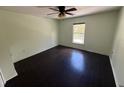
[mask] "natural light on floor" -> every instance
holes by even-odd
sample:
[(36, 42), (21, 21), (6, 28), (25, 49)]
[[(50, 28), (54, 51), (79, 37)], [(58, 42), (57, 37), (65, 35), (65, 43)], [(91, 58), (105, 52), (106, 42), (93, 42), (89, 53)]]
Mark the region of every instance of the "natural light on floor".
[(84, 59), (83, 55), (79, 52), (75, 51), (74, 50), (71, 56), (71, 65), (74, 67), (72, 68), (76, 68), (74, 69), (80, 72), (84, 71)]

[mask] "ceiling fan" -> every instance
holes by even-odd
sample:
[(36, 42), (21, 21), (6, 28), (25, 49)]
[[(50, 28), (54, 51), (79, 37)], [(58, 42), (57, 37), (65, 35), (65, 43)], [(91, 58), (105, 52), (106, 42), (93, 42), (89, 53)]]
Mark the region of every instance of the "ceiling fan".
[(46, 15), (49, 15), (58, 14), (58, 17), (63, 17), (67, 14), (70, 15), (74, 15), (74, 14), (69, 12), (74, 11), (78, 10), (75, 8), (65, 9), (65, 6), (57, 6), (57, 10), (56, 8), (48, 8), (54, 11), (56, 11), (56, 13), (51, 13)]

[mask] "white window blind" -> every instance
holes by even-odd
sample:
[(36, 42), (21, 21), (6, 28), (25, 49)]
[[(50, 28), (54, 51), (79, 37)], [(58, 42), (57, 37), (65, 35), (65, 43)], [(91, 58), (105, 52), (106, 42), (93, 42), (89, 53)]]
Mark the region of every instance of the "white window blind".
[(78, 44), (84, 44), (85, 32), (85, 24), (83, 23), (79, 23), (81, 24), (74, 24), (73, 27), (73, 38), (72, 42)]

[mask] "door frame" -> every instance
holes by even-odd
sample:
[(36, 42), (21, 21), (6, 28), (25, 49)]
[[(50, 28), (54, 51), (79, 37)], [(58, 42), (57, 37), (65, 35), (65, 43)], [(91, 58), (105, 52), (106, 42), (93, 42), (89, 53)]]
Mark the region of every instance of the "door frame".
[(3, 86), (1, 87), (4, 87), (5, 81), (4, 76), (3, 78), (3, 74), (0, 68), (0, 77), (2, 80), (2, 82)]

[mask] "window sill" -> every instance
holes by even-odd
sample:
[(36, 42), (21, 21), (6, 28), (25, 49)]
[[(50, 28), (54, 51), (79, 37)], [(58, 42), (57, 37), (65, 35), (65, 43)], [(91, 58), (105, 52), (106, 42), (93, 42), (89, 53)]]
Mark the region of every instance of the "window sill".
[(72, 42), (73, 44), (84, 45), (84, 43)]

